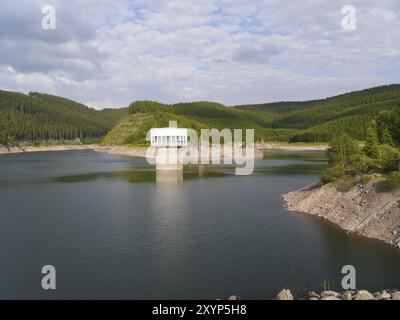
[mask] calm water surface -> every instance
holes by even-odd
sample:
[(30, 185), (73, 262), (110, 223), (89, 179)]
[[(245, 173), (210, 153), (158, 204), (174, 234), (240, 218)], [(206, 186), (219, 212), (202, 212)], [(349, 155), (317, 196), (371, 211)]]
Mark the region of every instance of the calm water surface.
[[(248, 299), (269, 299), (286, 286), (301, 296), (309, 290), (321, 290), (324, 281), (328, 281), (333, 289), (339, 289), (342, 265), (351, 264), (357, 268), (357, 287), (371, 290), (400, 287), (400, 251), (380, 242), (349, 235), (331, 224), (310, 216), (293, 214), (284, 209), (281, 202), (281, 194), (304, 186), (317, 180), (326, 164), (324, 153), (302, 153), (268, 152), (263, 160), (257, 161), (254, 176), (235, 176), (232, 168), (219, 167), (197, 168), (186, 168), (181, 183), (177, 177), (157, 176), (153, 169), (142, 159), (101, 154), (89, 151), (37, 153), (0, 156), (0, 298), (149, 299), (214, 299), (236, 294)], [(48, 263), (57, 268), (57, 290), (50, 292), (41, 290), (41, 267)]]

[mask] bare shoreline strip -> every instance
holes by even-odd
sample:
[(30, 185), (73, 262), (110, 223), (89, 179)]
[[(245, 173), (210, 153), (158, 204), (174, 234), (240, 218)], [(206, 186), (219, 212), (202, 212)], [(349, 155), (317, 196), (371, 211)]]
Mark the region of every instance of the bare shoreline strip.
[(328, 150), (329, 146), (327, 144), (313, 145), (296, 145), (273, 143), (259, 143), (261, 144), (256, 144), (256, 147), (261, 151), (275, 150), (290, 151), (324, 151)]
[(53, 146), (31, 146), (21, 147), (15, 146), (9, 148), (9, 149), (0, 146), (0, 155), (5, 154), (12, 154), (36, 152), (45, 152), (62, 151), (85, 150), (93, 150), (99, 146), (95, 145), (55, 145)]
[[(45, 152), (62, 151), (85, 150), (93, 150), (98, 152), (102, 152), (110, 154), (122, 155), (140, 157), (145, 157), (146, 149), (128, 146), (100, 146), (95, 144), (87, 145), (83, 145), (79, 144), (75, 145), (69, 145), (40, 146), (33, 146), (21, 147), (13, 146), (8, 149), (0, 146), (0, 155), (5, 154), (12, 154), (28, 152)], [(328, 146), (323, 144), (319, 145), (304, 146), (290, 145), (274, 143), (265, 143), (261, 144), (256, 144), (256, 152), (261, 152), (271, 150), (294, 151), (323, 151), (328, 149)]]

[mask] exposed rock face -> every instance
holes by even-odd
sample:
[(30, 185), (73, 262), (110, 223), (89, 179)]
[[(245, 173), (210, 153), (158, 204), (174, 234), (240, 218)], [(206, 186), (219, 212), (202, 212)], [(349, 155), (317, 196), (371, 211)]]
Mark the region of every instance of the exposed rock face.
[(306, 213), (324, 218), (338, 225), (346, 231), (381, 240), (393, 245), (400, 247), (400, 191), (387, 192), (383, 192), (379, 190), (381, 178), (376, 175), (371, 181), (364, 185), (360, 184), (354, 187), (348, 192), (339, 192), (333, 183), (319, 187), (315, 184), (306, 188), (283, 195), (283, 199), (288, 209), (297, 212)]
[(280, 291), (277, 295), (276, 300), (294, 300), (293, 296), (290, 290), (288, 289), (284, 289)]

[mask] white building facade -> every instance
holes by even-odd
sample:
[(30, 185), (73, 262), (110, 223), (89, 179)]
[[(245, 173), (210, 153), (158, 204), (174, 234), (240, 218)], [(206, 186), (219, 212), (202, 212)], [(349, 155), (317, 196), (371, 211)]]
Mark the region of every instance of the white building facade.
[(150, 131), (150, 140), (151, 146), (156, 147), (184, 147), (188, 145), (188, 141), (187, 130), (186, 128), (175, 128), (170, 127), (166, 128), (152, 128)]

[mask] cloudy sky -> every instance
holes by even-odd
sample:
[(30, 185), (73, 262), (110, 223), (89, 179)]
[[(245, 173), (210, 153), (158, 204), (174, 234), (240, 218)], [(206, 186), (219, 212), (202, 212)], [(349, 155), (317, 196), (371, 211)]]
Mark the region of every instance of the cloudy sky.
[[(36, 91), (68, 97), (97, 108), (127, 106), (132, 100), (149, 99), (167, 103), (202, 100), (215, 101), (229, 105), (249, 103), (320, 98), (352, 90), (390, 83), (400, 83), (400, 0), (302, 0), (81, 0), (19, 0), (0, 0), (0, 89), (25, 92)], [(56, 12), (56, 30), (42, 29), (42, 5), (54, 5)], [(342, 28), (343, 5), (353, 5), (356, 9), (356, 30), (346, 30)]]

